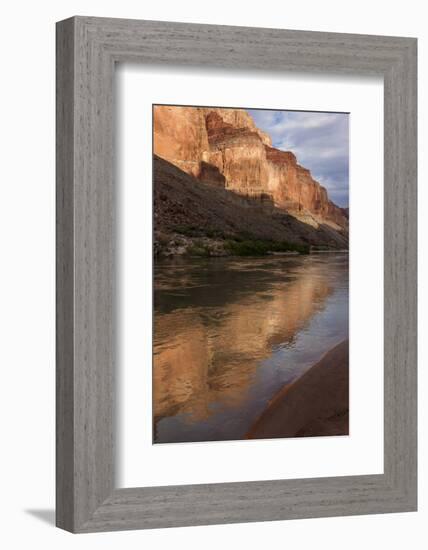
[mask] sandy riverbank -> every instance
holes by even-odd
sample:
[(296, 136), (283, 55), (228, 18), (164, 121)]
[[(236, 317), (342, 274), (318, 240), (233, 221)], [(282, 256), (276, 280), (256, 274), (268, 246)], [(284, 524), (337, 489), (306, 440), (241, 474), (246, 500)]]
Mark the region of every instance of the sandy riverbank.
[(345, 340), (325, 354), (318, 363), (313, 366), (303, 375), (292, 383), (284, 387), (272, 400), (267, 408), (254, 424), (247, 434), (246, 438), (274, 438), (318, 436), (349, 435), (349, 341)]

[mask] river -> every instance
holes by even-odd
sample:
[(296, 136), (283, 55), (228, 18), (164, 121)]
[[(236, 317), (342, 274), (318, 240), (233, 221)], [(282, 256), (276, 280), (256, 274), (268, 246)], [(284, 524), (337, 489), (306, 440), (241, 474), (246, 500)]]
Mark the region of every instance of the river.
[(278, 390), (301, 375), (327, 351), (348, 336), (348, 253), (316, 253), (305, 256), (271, 256), (256, 258), (176, 258), (155, 263), (153, 371), (153, 443), (211, 441), (241, 439)]

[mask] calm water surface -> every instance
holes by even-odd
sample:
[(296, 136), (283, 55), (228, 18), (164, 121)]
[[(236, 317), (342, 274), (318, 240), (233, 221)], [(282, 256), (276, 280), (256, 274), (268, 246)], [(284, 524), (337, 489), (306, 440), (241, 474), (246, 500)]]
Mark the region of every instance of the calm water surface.
[(274, 256), (259, 258), (176, 259), (157, 263), (155, 267), (153, 393), (154, 443), (241, 439), (278, 390), (302, 374), (327, 351), (348, 336), (348, 255), (344, 253), (329, 253), (304, 256)]

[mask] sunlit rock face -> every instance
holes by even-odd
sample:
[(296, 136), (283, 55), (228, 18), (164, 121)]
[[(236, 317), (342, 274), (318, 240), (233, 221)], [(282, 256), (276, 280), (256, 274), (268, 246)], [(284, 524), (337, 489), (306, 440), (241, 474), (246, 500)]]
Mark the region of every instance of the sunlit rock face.
[(209, 149), (208, 139), (206, 129), (204, 112), (200, 108), (186, 107), (155, 106), (153, 115), (154, 133), (154, 153), (171, 162), (184, 171), (198, 178), (200, 170), (200, 163), (202, 159), (203, 152)]
[(239, 194), (249, 196), (260, 196), (268, 192), (268, 177), (265, 148), (262, 139), (254, 129), (248, 126), (238, 127), (226, 122), (216, 111), (211, 111), (205, 116), (206, 128), (209, 146), (209, 150), (204, 153), (204, 160), (216, 166), (225, 177), (227, 188)]
[(285, 210), (304, 222), (315, 226), (325, 224), (346, 231), (348, 227), (348, 220), (343, 211), (330, 200), (326, 189), (313, 179), (309, 170), (299, 165), (293, 153), (272, 148), (269, 136), (257, 128), (252, 118), (244, 109), (234, 109), (155, 106), (154, 111), (154, 153), (174, 164), (181, 169), (204, 182), (222, 186), (238, 194), (254, 198), (269, 198), (277, 208)]
[(202, 108), (203, 111), (206, 117), (213, 112), (217, 114), (223, 119), (224, 123), (230, 124), (233, 128), (244, 128), (257, 134), (264, 145), (271, 146), (272, 144), (271, 139), (269, 135), (257, 128), (251, 116), (243, 109), (232, 109), (218, 108), (214, 109), (210, 108)]

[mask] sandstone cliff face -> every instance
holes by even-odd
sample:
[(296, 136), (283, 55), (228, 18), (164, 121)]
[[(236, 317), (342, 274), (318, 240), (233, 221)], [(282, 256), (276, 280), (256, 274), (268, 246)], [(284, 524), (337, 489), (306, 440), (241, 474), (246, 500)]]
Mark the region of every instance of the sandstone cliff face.
[(203, 111), (199, 108), (156, 106), (153, 113), (154, 133), (154, 153), (171, 162), (184, 171), (196, 177), (199, 177), (200, 165), (203, 152), (209, 150), (208, 136), (206, 131), (205, 118)]
[(270, 203), (279, 209), (287, 211), (302, 221), (316, 227), (325, 224), (342, 231), (347, 231), (348, 221), (342, 209), (329, 200), (326, 189), (311, 177), (310, 171), (299, 165), (294, 154), (273, 148), (269, 136), (257, 128), (252, 118), (244, 109), (233, 109), (155, 106), (154, 111), (154, 153), (202, 181), (226, 188), (240, 195), (260, 200), (265, 204)]
[(222, 118), (225, 123), (227, 123), (236, 128), (245, 128), (256, 133), (264, 144), (270, 146), (272, 145), (271, 139), (269, 135), (257, 128), (251, 116), (246, 111), (241, 109), (219, 108), (214, 109), (210, 108), (203, 108), (203, 111), (206, 116), (214, 111), (216, 113)]

